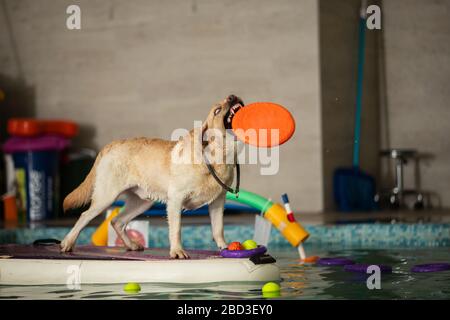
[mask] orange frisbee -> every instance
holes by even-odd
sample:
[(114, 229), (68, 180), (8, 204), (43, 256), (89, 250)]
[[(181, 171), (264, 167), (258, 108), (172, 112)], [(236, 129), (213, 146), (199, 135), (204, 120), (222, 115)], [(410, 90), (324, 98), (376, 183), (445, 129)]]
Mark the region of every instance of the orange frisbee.
[(272, 147), (283, 144), (291, 138), (295, 130), (295, 121), (290, 112), (285, 108), (278, 104), (267, 102), (256, 102), (248, 105), (240, 109), (235, 115), (232, 120), (232, 127), (233, 131), (238, 138), (245, 143), (259, 147)]

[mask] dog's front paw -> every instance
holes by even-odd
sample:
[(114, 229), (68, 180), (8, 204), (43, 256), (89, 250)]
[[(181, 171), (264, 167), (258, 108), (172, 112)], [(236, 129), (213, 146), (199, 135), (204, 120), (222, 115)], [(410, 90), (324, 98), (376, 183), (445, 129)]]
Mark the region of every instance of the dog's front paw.
[(216, 243), (218, 247), (220, 250), (225, 249), (228, 247), (227, 243), (223, 240), (225, 239), (220, 239), (216, 240)]
[(220, 250), (227, 249), (228, 245), (224, 242), (219, 244), (218, 243), (218, 247)]
[(179, 258), (180, 259), (189, 259), (189, 255), (180, 247), (178, 248), (176, 248), (170, 249), (170, 257), (175, 259)]
[(69, 239), (65, 238), (64, 238), (62, 242), (60, 244), (60, 251), (63, 252), (68, 252), (72, 251), (74, 244), (74, 242)]

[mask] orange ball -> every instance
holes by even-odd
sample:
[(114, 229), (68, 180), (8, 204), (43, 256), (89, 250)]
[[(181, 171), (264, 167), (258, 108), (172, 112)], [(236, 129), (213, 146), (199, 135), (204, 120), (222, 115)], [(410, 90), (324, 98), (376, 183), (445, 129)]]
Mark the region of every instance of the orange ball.
[(241, 244), (240, 242), (231, 242), (228, 246), (227, 250), (244, 250), (244, 249)]

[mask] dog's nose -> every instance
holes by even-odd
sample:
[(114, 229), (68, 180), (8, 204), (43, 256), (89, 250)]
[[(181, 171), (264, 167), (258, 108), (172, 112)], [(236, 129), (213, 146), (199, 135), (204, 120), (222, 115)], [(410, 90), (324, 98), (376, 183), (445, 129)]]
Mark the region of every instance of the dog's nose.
[(227, 98), (227, 102), (231, 103), (237, 100), (237, 97), (234, 95), (229, 95)]
[(240, 99), (237, 96), (233, 95), (229, 95), (226, 100), (227, 100), (227, 101), (230, 105), (231, 106), (232, 106), (238, 103), (242, 103)]

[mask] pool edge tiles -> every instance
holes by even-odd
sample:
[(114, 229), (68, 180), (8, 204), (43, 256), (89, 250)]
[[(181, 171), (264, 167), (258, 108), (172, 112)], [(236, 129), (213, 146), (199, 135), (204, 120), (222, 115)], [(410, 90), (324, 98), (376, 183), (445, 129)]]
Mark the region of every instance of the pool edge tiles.
[(420, 223), (414, 224), (402, 223), (390, 224), (374, 223), (372, 224), (354, 224), (327, 226), (308, 226), (307, 229), (314, 237), (313, 243), (318, 244), (349, 244), (362, 247), (387, 246), (410, 247), (443, 247), (450, 246), (450, 223), (439, 224), (433, 223)]
[[(351, 224), (326, 226), (310, 225), (304, 226), (311, 235), (307, 241), (307, 245), (333, 245), (367, 247), (384, 247), (388, 246), (407, 247), (445, 247), (450, 246), (450, 224), (381, 224), (375, 223), (373, 224)], [(61, 239), (69, 232), (70, 228), (64, 227), (51, 227), (47, 228), (36, 228), (0, 229), (0, 243), (11, 243), (28, 244), (37, 239), (52, 238)], [(216, 248), (212, 239), (211, 228), (209, 224), (200, 225), (186, 225), (182, 227), (182, 235), (183, 243), (186, 248)], [(229, 241), (242, 241), (253, 238), (253, 225), (247, 224), (243, 225), (225, 225), (225, 238)], [(168, 226), (149, 226), (149, 247), (168, 247)], [(269, 246), (278, 247), (289, 247), (290, 245), (277, 229), (272, 228)], [(95, 227), (87, 227), (80, 234), (77, 244), (89, 244), (93, 232), (95, 231)]]

